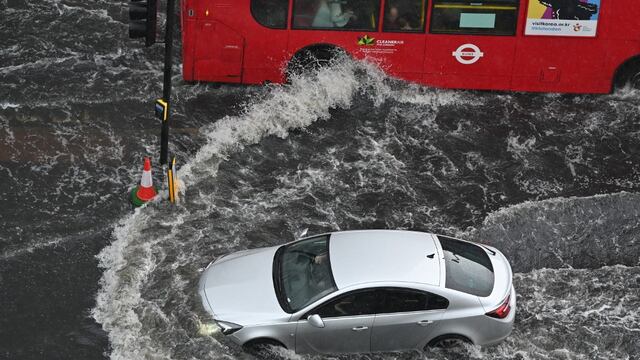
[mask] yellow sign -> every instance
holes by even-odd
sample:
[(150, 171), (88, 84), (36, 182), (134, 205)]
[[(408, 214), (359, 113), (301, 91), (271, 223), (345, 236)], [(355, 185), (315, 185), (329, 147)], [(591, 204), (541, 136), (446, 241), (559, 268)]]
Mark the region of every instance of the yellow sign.
[(159, 119), (163, 121), (167, 121), (168, 117), (169, 107), (168, 103), (162, 99), (158, 99), (157, 101), (156, 99), (155, 109), (156, 115)]
[(168, 182), (169, 199), (171, 203), (176, 203), (178, 199), (178, 184), (177, 173), (175, 168), (176, 164), (175, 156), (172, 161), (171, 166), (169, 167), (167, 176)]

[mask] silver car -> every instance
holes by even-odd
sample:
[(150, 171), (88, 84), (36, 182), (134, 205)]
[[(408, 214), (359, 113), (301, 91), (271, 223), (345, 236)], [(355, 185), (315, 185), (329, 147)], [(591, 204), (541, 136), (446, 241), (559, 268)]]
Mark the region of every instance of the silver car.
[(462, 341), (479, 345), (488, 345), (500, 342), (511, 333), (515, 315), (516, 298), (510, 265), (502, 253), (495, 248), (439, 235), (412, 231), (364, 230), (332, 233), (309, 237), (280, 246), (242, 251), (221, 257), (208, 266), (200, 278), (199, 291), (204, 307), (210, 313), (222, 332), (234, 342), (254, 351), (269, 345), (283, 346), (298, 353), (333, 353), (374, 352), (422, 349), (429, 346), (444, 346)]

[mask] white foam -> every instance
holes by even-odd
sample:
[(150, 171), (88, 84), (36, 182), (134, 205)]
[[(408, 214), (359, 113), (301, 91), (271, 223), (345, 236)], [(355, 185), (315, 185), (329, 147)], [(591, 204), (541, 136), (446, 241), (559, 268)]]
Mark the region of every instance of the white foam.
[(13, 249), (5, 249), (0, 255), (0, 260), (4, 260), (12, 258), (33, 252), (43, 248), (54, 247), (64, 243), (72, 239), (61, 237), (59, 237), (51, 240), (42, 241), (41, 238), (31, 242), (27, 245), (21, 244), (19, 248)]
[(183, 218), (179, 216), (170, 225), (172, 230), (167, 234), (160, 236), (149, 242), (139, 241), (146, 238), (141, 235), (153, 215), (143, 207), (137, 209), (134, 213), (120, 221), (113, 231), (114, 241), (99, 253), (98, 257), (100, 266), (105, 270), (100, 281), (101, 289), (98, 293), (95, 307), (92, 311), (92, 315), (103, 327), (108, 332), (112, 349), (111, 358), (115, 360), (145, 359), (149, 358), (160, 359), (169, 359), (170, 355), (167, 349), (157, 346), (149, 336), (145, 335), (139, 316), (135, 311), (143, 302), (140, 289), (151, 272), (155, 269), (156, 263), (153, 253), (153, 249), (158, 243), (175, 237), (177, 229)]
[(70, 56), (66, 57), (56, 57), (44, 58), (31, 62), (26, 63), (22, 63), (18, 65), (14, 65), (2, 67), (0, 67), (0, 73), (7, 74), (17, 71), (22, 70), (34, 68), (45, 68), (55, 64), (59, 64), (69, 60), (77, 61), (77, 58), (74, 56)]
[[(405, 84), (390, 79), (379, 69), (371, 64), (342, 59), (331, 67), (306, 76), (294, 77), (290, 85), (271, 87), (264, 98), (249, 103), (239, 116), (228, 116), (200, 130), (208, 141), (179, 172), (180, 178), (189, 186), (216, 175), (219, 162), (231, 151), (256, 143), (269, 136), (287, 137), (290, 130), (304, 128), (319, 120), (330, 119), (330, 110), (338, 108), (349, 109), (356, 96), (365, 96), (377, 107), (390, 98), (402, 98), (405, 103), (432, 105), (436, 106), (464, 100), (452, 94), (425, 93), (424, 88), (413, 85), (407, 89)], [(143, 229), (158, 221), (151, 218), (157, 210), (150, 208), (142, 208), (120, 221), (113, 232), (115, 240), (99, 254), (100, 266), (105, 269), (95, 307), (92, 314), (108, 333), (112, 348), (111, 359), (171, 358), (170, 347), (154, 343), (151, 333), (143, 328), (143, 322), (137, 310), (151, 311), (159, 318), (167, 318), (156, 305), (145, 303), (141, 289), (153, 272), (156, 265), (153, 248), (172, 235), (151, 238), (142, 233)], [(381, 158), (381, 167), (392, 166), (394, 171), (403, 167), (402, 162), (389, 157), (380, 144), (371, 143), (372, 158)], [(263, 216), (260, 212), (248, 211), (247, 215), (254, 219)], [(170, 226), (173, 235), (179, 230), (179, 222)], [(324, 225), (336, 226), (329, 214)], [(274, 192), (271, 197), (288, 196)], [(167, 224), (157, 224), (164, 228)]]
[(523, 210), (544, 208), (545, 209), (565, 206), (574, 202), (593, 200), (606, 200), (610, 199), (623, 198), (627, 196), (634, 196), (630, 193), (624, 191), (619, 193), (609, 194), (598, 194), (587, 197), (559, 197), (537, 201), (527, 201), (517, 204), (505, 207), (493, 212), (486, 217), (483, 223), (483, 226), (498, 224), (503, 222), (507, 219), (515, 216)]
[(1, 104), (0, 102), (0, 108), (4, 109), (2, 110), (11, 109), (15, 109), (20, 107), (20, 105), (18, 104), (6, 102), (2, 102)]
[(640, 100), (640, 90), (638, 89), (634, 89), (630, 86), (626, 86), (622, 88), (613, 93), (614, 94), (608, 95), (613, 99), (618, 100), (622, 99), (623, 100)]
[[(138, 210), (120, 221), (114, 230), (114, 242), (99, 254), (100, 266), (105, 269), (93, 314), (94, 318), (108, 331), (112, 349), (111, 359), (157, 359), (184, 358), (185, 354), (173, 355), (172, 338), (186, 334), (194, 346), (207, 345), (197, 349), (199, 354), (204, 354), (206, 348), (211, 357), (231, 357), (214, 353), (220, 346), (215, 338), (201, 335), (210, 331), (199, 314), (181, 295), (194, 293), (187, 283), (188, 276), (170, 274), (173, 278), (166, 283), (171, 300), (180, 303), (181, 308), (171, 307), (171, 311), (185, 311), (197, 326), (191, 333), (159, 304), (166, 299), (164, 294), (158, 299), (144, 290), (164, 268), (174, 269), (202, 260), (202, 253), (195, 250), (200, 243), (193, 239), (204, 239), (216, 236), (211, 234), (189, 234), (189, 239), (179, 238), (180, 231), (188, 226), (181, 217), (171, 223), (161, 222), (153, 217), (161, 211), (153, 206)], [(228, 116), (200, 130), (208, 141), (178, 173), (185, 183), (194, 187), (217, 175), (218, 164), (233, 151), (257, 143), (269, 136), (287, 137), (292, 129), (306, 128), (319, 120), (329, 119), (331, 110), (336, 108), (349, 109), (358, 95), (364, 95), (376, 105), (380, 105), (390, 98), (399, 103), (425, 105), (437, 111), (438, 106), (472, 102), (462, 94), (434, 91), (414, 85), (399, 84), (398, 89), (394, 89), (395, 83), (370, 64), (342, 60), (334, 67), (310, 76), (294, 78), (290, 86), (272, 86), (263, 98), (250, 102), (239, 116)], [(224, 242), (216, 245), (203, 240), (206, 245), (219, 246), (227, 251), (233, 245), (236, 229), (250, 223), (267, 223), (273, 220), (269, 210), (293, 197), (302, 197), (309, 194), (308, 188), (317, 188), (318, 183), (331, 184), (321, 170), (311, 167), (291, 176), (283, 175), (276, 178), (285, 187), (257, 194), (236, 208), (215, 208), (224, 222), (231, 211), (238, 222), (219, 226), (233, 226)], [(386, 150), (384, 144), (367, 138), (366, 157), (373, 162), (353, 162), (354, 169), (378, 166), (381, 172), (397, 173), (402, 171), (406, 165)], [(175, 210), (197, 225), (213, 212), (215, 194), (200, 194), (193, 202), (206, 208), (201, 210), (179, 208)], [(514, 156), (523, 155), (535, 147), (535, 139), (523, 139), (511, 135), (509, 146)], [(332, 207), (325, 207), (326, 216), (302, 222), (307, 226), (336, 228), (338, 223)], [(518, 207), (540, 206), (540, 202), (517, 205), (492, 214), (485, 225), (507, 213), (512, 214)], [(178, 260), (165, 262), (159, 259), (164, 251), (172, 251)], [(356, 222), (373, 222), (373, 217), (354, 218)], [(470, 349), (473, 356), (485, 356), (481, 349)], [(149, 236), (143, 232), (157, 230), (162, 234)], [(157, 328), (148, 329), (149, 322), (158, 321)], [(340, 162), (339, 158), (332, 159), (330, 154), (326, 161)], [(512, 353), (513, 349), (505, 346), (505, 351)], [(561, 202), (566, 199), (551, 200)]]
[(526, 155), (535, 149), (536, 141), (536, 137), (525, 138), (521, 138), (521, 136), (517, 136), (510, 134), (507, 141), (507, 149), (514, 157), (523, 161), (526, 168), (528, 166), (527, 157)]
[[(228, 116), (203, 130), (209, 142), (180, 171), (181, 178), (192, 183), (201, 178), (216, 174), (216, 168), (203, 168), (213, 159), (224, 157), (227, 152), (236, 148), (259, 142), (262, 138), (273, 135), (285, 138), (290, 129), (306, 127), (318, 119), (329, 119), (330, 109), (338, 107), (348, 108), (355, 94), (364, 86), (375, 84), (384, 91), (384, 76), (378, 71), (370, 71), (367, 82), (361, 83), (354, 74), (355, 62), (344, 60), (331, 69), (320, 71), (311, 78), (305, 77), (294, 78), (291, 86), (274, 86), (266, 99), (250, 104), (242, 115), (235, 117)], [(101, 267), (105, 269), (100, 283), (101, 287), (92, 314), (108, 333), (112, 348), (111, 359), (170, 358), (169, 350), (153, 343), (152, 339), (142, 331), (143, 325), (135, 310), (144, 301), (140, 290), (146, 279), (154, 270), (155, 262), (152, 250), (155, 245), (172, 235), (167, 235), (145, 243), (142, 231), (151, 221), (152, 209), (142, 208), (119, 222), (113, 233), (115, 240), (98, 255)], [(171, 226), (173, 236), (179, 227), (177, 223)], [(205, 173), (196, 177), (194, 169)]]
[[(331, 108), (349, 108), (353, 98), (359, 91), (370, 90), (366, 93), (378, 105), (390, 95), (391, 91), (385, 82), (386, 78), (374, 65), (345, 60), (336, 63), (336, 66), (322, 70), (310, 77), (297, 77), (292, 80), (292, 84), (287, 86), (274, 86), (266, 100), (249, 105), (242, 115), (236, 116), (228, 116), (203, 130), (208, 140), (192, 160), (179, 171), (179, 175), (188, 184), (192, 182), (194, 169), (204, 166), (206, 162), (213, 158), (223, 156), (230, 149), (257, 143), (262, 139), (271, 135), (286, 138), (291, 129), (304, 128), (318, 120), (329, 120)], [(354, 72), (365, 67), (367, 71), (365, 81), (359, 81)]]

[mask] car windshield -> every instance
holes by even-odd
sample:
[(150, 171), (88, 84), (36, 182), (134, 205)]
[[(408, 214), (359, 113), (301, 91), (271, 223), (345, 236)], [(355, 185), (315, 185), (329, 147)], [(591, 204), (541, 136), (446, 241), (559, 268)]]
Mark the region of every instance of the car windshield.
[(331, 269), (329, 254), (329, 234), (317, 237), (302, 240), (282, 247), (276, 252), (273, 271), (276, 293), (281, 306), (284, 310), (290, 313), (296, 312), (324, 296), (337, 290)]
[(444, 253), (446, 270), (446, 280), (445, 287), (478, 296), (486, 297), (490, 295), (493, 289), (494, 281), (494, 274), (492, 264), (486, 252), (479, 246), (466, 242), (442, 236), (438, 236)]

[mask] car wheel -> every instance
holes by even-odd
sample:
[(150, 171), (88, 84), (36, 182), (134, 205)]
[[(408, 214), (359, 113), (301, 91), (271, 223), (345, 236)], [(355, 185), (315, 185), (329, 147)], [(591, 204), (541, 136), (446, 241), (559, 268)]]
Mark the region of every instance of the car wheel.
[(463, 336), (459, 335), (455, 335), (446, 335), (440, 336), (432, 340), (428, 343), (427, 348), (434, 348), (456, 350), (462, 350), (468, 345), (473, 343), (469, 339)]
[(258, 359), (274, 359), (278, 360), (287, 358), (283, 355), (281, 350), (286, 349), (286, 347), (281, 343), (277, 341), (268, 339), (259, 340), (253, 341), (243, 346), (244, 350)]

